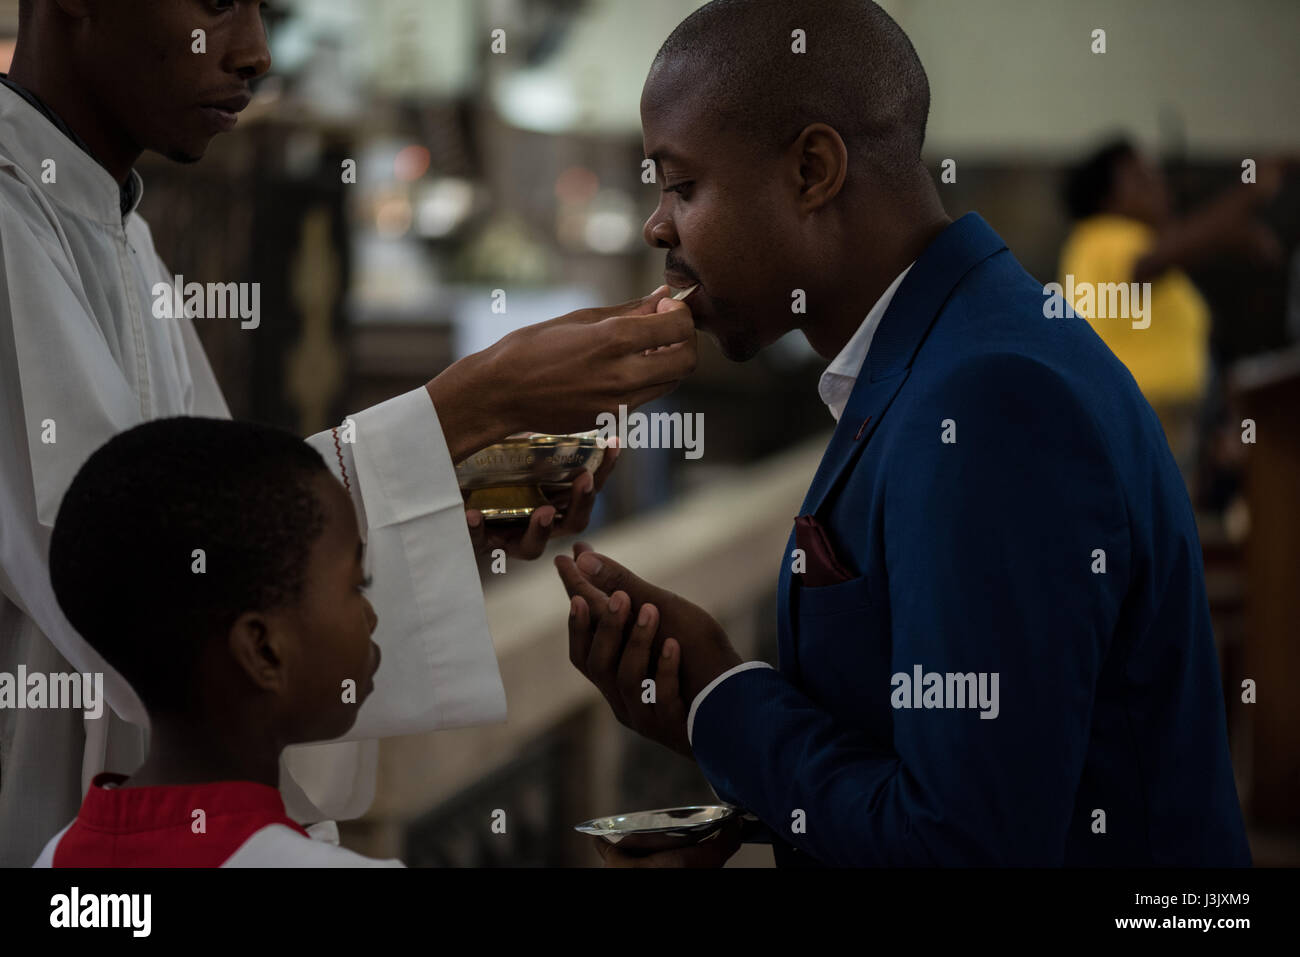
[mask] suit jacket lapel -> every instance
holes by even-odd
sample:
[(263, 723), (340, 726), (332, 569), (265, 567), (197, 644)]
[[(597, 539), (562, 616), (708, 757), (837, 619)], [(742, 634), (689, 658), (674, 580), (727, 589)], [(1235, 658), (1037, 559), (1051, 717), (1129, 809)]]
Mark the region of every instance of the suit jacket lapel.
[(793, 621), (790, 601), (793, 575), (792, 568), (792, 554), (796, 541), (792, 524), (792, 531), (781, 561), (777, 600), (778, 628), (778, 662), (781, 672), (793, 681), (797, 678), (798, 668), (793, 637)]
[(906, 378), (913, 358), (953, 289), (968, 272), (986, 258), (1006, 248), (1004, 243), (977, 213), (968, 213), (945, 229), (920, 256), (896, 292), (874, 336), (866, 360), (804, 502), (801, 514), (816, 514), (848, 465), (868, 442)]
[[(968, 213), (946, 228), (921, 255), (899, 287), (876, 332), (853, 391), (803, 503), (801, 514), (816, 514), (850, 463), (868, 442), (909, 374), (911, 362), (941, 309), (962, 278), (979, 263), (1006, 248), (1005, 243), (977, 213)], [(778, 633), (781, 671), (797, 681), (796, 604), (790, 551), (796, 546), (793, 530), (782, 561), (778, 590)]]
[(870, 383), (865, 375), (859, 377), (849, 403), (839, 421), (801, 508), (801, 515), (816, 515), (836, 481), (856, 452), (863, 448), (876, 428), (885, 411), (908, 375), (905, 369), (885, 379)]

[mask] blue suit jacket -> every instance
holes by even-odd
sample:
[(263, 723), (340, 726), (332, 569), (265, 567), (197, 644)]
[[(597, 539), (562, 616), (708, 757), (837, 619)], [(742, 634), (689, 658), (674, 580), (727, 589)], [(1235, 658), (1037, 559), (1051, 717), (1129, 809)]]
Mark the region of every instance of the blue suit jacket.
[[(692, 739), (697, 760), (720, 796), (751, 809), (789, 845), (777, 845), (777, 863), (843, 865), (1249, 865), (1250, 857), (1230, 764), (1223, 699), (1193, 512), (1159, 423), (1131, 376), (1082, 318), (1044, 318), (1044, 292), (979, 215), (969, 213), (946, 229), (920, 257), (895, 293), (802, 509), (819, 519), (852, 578), (839, 584), (806, 588), (792, 570), (793, 535), (782, 563), (779, 591), (780, 668), (740, 672), (715, 687), (696, 713)], [(924, 672), (998, 675), (997, 716), (982, 718), (979, 707), (893, 707), (925, 701), (892, 677)], [(960, 705), (964, 683), (945, 681), (929, 702)]]

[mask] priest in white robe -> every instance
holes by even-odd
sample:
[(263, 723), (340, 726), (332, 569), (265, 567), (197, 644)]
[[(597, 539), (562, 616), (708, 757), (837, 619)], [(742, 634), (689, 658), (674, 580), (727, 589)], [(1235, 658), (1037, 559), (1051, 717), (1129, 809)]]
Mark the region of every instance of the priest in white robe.
[[(136, 208), (144, 186), (131, 164), (146, 147), (178, 159), (198, 159), (211, 136), (232, 126), (249, 81), (270, 67), (257, 3), (150, 5), (148, 23), (132, 5), (88, 4), (73, 8), (47, 0), (23, 0), (15, 65), (0, 85), (0, 673), (102, 673), (108, 706), (97, 720), (70, 709), (0, 707), (0, 865), (29, 866), (50, 838), (75, 815), (92, 778), (104, 771), (130, 774), (145, 757), (147, 718), (134, 691), (75, 633), (54, 601), (46, 563), (49, 535), (63, 493), (83, 461), (109, 437), (144, 420), (172, 415), (229, 416), (190, 319), (155, 319), (152, 290), (173, 280)], [(351, 493), (371, 563), (383, 661), (374, 690), (345, 741), (286, 751), (281, 786), (289, 816), (304, 824), (363, 814), (373, 798), (378, 738), (504, 720), (506, 707), (453, 462), (521, 428), (562, 432), (591, 427), (600, 411), (643, 403), (669, 390), (694, 367), (694, 329), (683, 304), (659, 304), (663, 291), (638, 303), (577, 313), (523, 330), (455, 365), (423, 387), (351, 416), (348, 426), (308, 438)], [(207, 55), (188, 57), (190, 30), (206, 28)], [(234, 91), (214, 105), (201, 102), (213, 90)], [(583, 382), (580, 393), (556, 385)]]

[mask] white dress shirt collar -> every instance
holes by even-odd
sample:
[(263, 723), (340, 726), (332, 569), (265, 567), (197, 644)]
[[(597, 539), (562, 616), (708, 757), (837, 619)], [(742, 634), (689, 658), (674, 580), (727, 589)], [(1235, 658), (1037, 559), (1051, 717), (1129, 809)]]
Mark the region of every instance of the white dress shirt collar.
[[(897, 289), (914, 264), (914, 261), (896, 277), (871, 309), (858, 329), (824, 372), (819, 383), (819, 394), (837, 421), (848, 402), (875, 332)], [(725, 680), (740, 672), (761, 668), (772, 668), (770, 664), (760, 661), (748, 661), (734, 667), (718, 676), (696, 695), (690, 706), (687, 719), (688, 740), (693, 744), (693, 727), (698, 709), (708, 695)]]
[(819, 382), (819, 394), (834, 418), (838, 421), (850, 397), (876, 331), (901, 282), (913, 266), (913, 261), (894, 279), (871, 309), (862, 323), (848, 342), (823, 373)]

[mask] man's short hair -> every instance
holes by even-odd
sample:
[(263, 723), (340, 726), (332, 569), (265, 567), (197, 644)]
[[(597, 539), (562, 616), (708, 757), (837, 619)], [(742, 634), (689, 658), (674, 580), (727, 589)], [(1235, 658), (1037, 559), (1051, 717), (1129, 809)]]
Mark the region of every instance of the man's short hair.
[[(810, 123), (823, 122), (836, 129), (855, 156), (864, 156), (882, 173), (911, 173), (920, 165), (930, 101), (928, 78), (910, 40), (894, 20), (871, 0), (819, 0), (815, 3), (794, 4), (780, 0), (714, 0), (686, 17), (665, 41), (654, 60), (655, 68), (671, 63), (707, 87), (707, 109), (723, 125), (762, 145), (783, 150)], [(802, 30), (807, 52), (794, 52), (794, 30)]]
[[(311, 477), (327, 471), (320, 455), (295, 435), (267, 426), (216, 419), (179, 417), (152, 421), (118, 434), (90, 456), (75, 477), (61, 503), (50, 541), (49, 567), (55, 595), (70, 623), (134, 688), (150, 711), (177, 713), (189, 700), (196, 664), (205, 642), (225, 635), (241, 613), (292, 606), (300, 597), (311, 546), (324, 526), (324, 510), (309, 486)], [(196, 549), (203, 551), (203, 570), (197, 570)]]
[(1087, 218), (1101, 212), (1112, 198), (1121, 164), (1137, 155), (1135, 147), (1127, 137), (1118, 136), (1109, 140), (1068, 171), (1064, 182), (1063, 199), (1071, 217), (1076, 220)]

